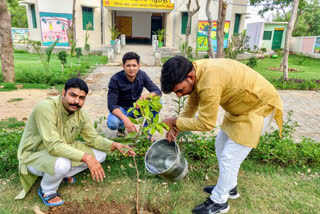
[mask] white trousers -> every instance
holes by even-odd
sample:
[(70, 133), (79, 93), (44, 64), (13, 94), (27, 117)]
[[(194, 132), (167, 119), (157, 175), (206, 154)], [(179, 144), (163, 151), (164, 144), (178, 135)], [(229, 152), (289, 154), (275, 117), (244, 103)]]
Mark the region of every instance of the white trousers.
[[(56, 193), (63, 179), (63, 178), (67, 178), (71, 177), (80, 172), (88, 168), (87, 164), (84, 163), (76, 167), (72, 167), (71, 161), (68, 159), (62, 157), (58, 157), (55, 163), (55, 173), (54, 175), (50, 175), (37, 169), (33, 167), (28, 165), (28, 171), (32, 174), (39, 176), (43, 176), (40, 185), (42, 189), (42, 190), (46, 196)], [(92, 150), (97, 160), (101, 163), (105, 160), (107, 154), (103, 152), (92, 148)]]
[[(218, 160), (219, 170), (219, 176), (218, 181), (215, 187), (212, 191), (210, 199), (217, 203), (223, 203), (227, 202), (229, 195), (230, 190), (237, 186), (237, 178), (238, 174), (241, 164), (245, 159), (248, 155), (252, 149), (252, 148), (237, 143), (233, 141), (220, 129), (216, 138), (215, 144), (216, 154)], [(272, 121), (275, 113), (275, 109), (271, 114), (264, 119), (263, 128), (260, 135), (263, 135), (268, 127)]]

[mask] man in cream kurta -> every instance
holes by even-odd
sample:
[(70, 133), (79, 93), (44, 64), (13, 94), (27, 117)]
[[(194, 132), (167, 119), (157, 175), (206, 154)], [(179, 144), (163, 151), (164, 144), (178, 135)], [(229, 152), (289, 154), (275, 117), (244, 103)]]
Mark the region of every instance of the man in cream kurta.
[[(71, 181), (71, 183), (75, 181), (72, 176), (89, 167), (93, 180), (102, 181), (105, 176), (103, 169), (100, 164), (106, 158), (106, 153), (116, 149), (123, 153), (122, 148), (128, 148), (130, 156), (135, 155), (129, 146), (123, 145), (119, 143), (113, 142), (98, 135), (92, 125), (88, 116), (85, 111), (81, 109), (85, 101), (86, 96), (88, 92), (88, 86), (84, 81), (78, 78), (73, 78), (68, 80), (61, 95), (43, 100), (34, 108), (28, 120), (18, 149), (19, 171), (20, 179), (23, 189), (16, 199), (23, 199), (30, 189), (38, 176), (43, 176), (38, 193), (42, 199), (47, 197), (45, 204), (51, 206), (63, 204), (63, 200), (57, 193), (60, 184), (64, 178), (70, 178), (65, 181)], [(80, 134), (86, 143), (75, 141)]]
[[(279, 126), (281, 135), (282, 127), (282, 102), (275, 88), (266, 79), (249, 67), (237, 61), (229, 59), (207, 59), (196, 61), (193, 63), (183, 57), (178, 56), (170, 59), (163, 65), (161, 76), (161, 88), (164, 93), (169, 93), (174, 92), (179, 97), (186, 95), (190, 95), (184, 109), (183, 113), (177, 118), (166, 118), (163, 122), (167, 123), (171, 129), (166, 136), (170, 141), (174, 138), (171, 133), (175, 136), (181, 131), (209, 131), (215, 127), (218, 113), (219, 105), (226, 111), (223, 121), (221, 130), (217, 134), (215, 146), (219, 167), (219, 176), (217, 185), (207, 186), (203, 190), (211, 194), (207, 201), (193, 209), (193, 213), (224, 213), (229, 210), (229, 206), (227, 202), (228, 198), (234, 199), (240, 196), (237, 190), (237, 177), (240, 166), (251, 150), (257, 146), (259, 139), (274, 118)], [(198, 116), (194, 116), (198, 110)]]

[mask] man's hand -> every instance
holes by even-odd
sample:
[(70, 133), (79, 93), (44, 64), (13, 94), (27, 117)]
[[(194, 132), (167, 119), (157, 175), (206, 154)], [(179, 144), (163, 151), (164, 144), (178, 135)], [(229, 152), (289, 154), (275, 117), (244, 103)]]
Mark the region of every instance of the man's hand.
[(92, 156), (88, 154), (87, 153), (86, 160), (83, 161), (87, 164), (91, 174), (92, 179), (95, 180), (99, 181), (103, 181), (103, 180), (106, 176), (105, 177), (105, 173), (100, 163), (95, 159), (96, 158)]
[(127, 118), (123, 120), (124, 124), (125, 127), (128, 132), (129, 133), (133, 132), (137, 132), (138, 131), (136, 126), (130, 121), (128, 117), (125, 117)]
[(113, 142), (111, 146), (111, 151), (113, 151), (117, 149), (118, 151), (124, 155), (125, 155), (125, 151), (121, 149), (124, 148), (125, 148), (129, 150), (128, 152), (127, 152), (129, 156), (134, 157), (136, 154), (135, 153), (130, 146), (115, 142)]
[(166, 137), (170, 143), (172, 140), (176, 140), (176, 138), (179, 133), (179, 132), (176, 126), (176, 122), (177, 118), (175, 117), (167, 117), (169, 118), (165, 118), (162, 122), (167, 124), (169, 126), (169, 130), (166, 135)]

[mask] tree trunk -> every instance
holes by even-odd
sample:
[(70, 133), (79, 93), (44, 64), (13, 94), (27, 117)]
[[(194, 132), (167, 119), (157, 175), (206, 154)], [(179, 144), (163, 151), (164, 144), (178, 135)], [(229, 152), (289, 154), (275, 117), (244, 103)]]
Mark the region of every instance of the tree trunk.
[(4, 82), (14, 82), (15, 80), (14, 64), (13, 47), (12, 39), (11, 34), (11, 16), (9, 12), (8, 12), (6, 0), (0, 0), (0, 51), (1, 61), (2, 67), (1, 67), (4, 80)]
[(71, 25), (67, 30), (67, 34), (69, 42), (69, 45), (71, 45), (71, 41), (76, 41), (76, 36), (75, 21), (75, 10), (76, 0), (73, 0), (73, 8), (72, 21)]
[(300, 0), (294, 0), (294, 4), (291, 16), (289, 21), (288, 26), (286, 33), (285, 43), (284, 50), (284, 55), (281, 63), (283, 67), (283, 78), (286, 82), (288, 79), (288, 65), (289, 47), (289, 41), (292, 35), (293, 28), (295, 20), (296, 20), (297, 12)]
[(217, 26), (217, 31), (216, 35), (217, 39), (217, 58), (223, 58), (224, 56), (224, 29), (226, 13), (227, 3), (222, 0), (219, 0), (219, 8)]
[(197, 8), (192, 11), (190, 9), (191, 4), (191, 0), (188, 0), (187, 6), (188, 14), (188, 19), (187, 23), (186, 36), (185, 43), (186, 45), (185, 50), (183, 54), (184, 57), (186, 57), (186, 53), (189, 46), (189, 40), (190, 30), (191, 22), (191, 18), (195, 13), (199, 11), (200, 7), (199, 4), (199, 0), (196, 0)]
[(209, 58), (213, 58), (214, 56), (214, 52), (212, 44), (212, 40), (211, 35), (213, 23), (212, 16), (212, 14), (210, 10), (210, 5), (212, 0), (207, 0), (206, 7), (206, 13), (208, 20), (208, 30), (207, 34), (208, 48), (209, 48), (208, 50), (208, 54)]

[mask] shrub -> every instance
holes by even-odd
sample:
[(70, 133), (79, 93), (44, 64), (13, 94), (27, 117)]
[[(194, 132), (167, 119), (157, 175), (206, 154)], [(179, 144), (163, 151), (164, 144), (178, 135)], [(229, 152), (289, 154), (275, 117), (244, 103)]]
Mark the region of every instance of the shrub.
[(28, 51), (26, 50), (20, 50), (14, 49), (14, 53), (28, 53)]
[(249, 60), (246, 65), (247, 65), (252, 68), (256, 67), (258, 64), (258, 58), (256, 57), (250, 57)]
[(295, 79), (290, 79), (287, 81), (285, 81), (282, 79), (269, 78), (268, 80), (278, 89), (293, 89), (304, 90), (308, 90), (319, 89), (320, 87), (320, 80), (313, 80)]
[(302, 54), (298, 54), (296, 58), (296, 61), (298, 65), (302, 65), (305, 61), (307, 58), (308, 57), (306, 57)]
[(108, 62), (108, 57), (106, 56), (102, 56), (100, 60), (100, 63), (105, 64), (109, 63)]
[(17, 88), (14, 83), (9, 82), (5, 82), (1, 85), (5, 86), (2, 88), (2, 90), (7, 91), (9, 91), (17, 89)]

